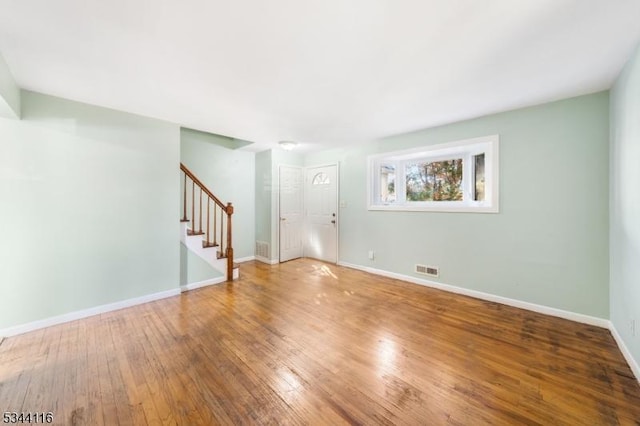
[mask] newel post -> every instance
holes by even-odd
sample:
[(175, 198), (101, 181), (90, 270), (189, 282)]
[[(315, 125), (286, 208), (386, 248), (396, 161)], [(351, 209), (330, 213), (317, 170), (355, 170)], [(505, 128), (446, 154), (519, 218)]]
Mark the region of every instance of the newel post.
[(231, 203), (227, 203), (226, 209), (227, 219), (227, 246), (226, 250), (227, 264), (227, 281), (233, 281), (233, 264), (234, 262), (233, 257), (232, 234), (232, 215), (234, 211), (234, 208)]

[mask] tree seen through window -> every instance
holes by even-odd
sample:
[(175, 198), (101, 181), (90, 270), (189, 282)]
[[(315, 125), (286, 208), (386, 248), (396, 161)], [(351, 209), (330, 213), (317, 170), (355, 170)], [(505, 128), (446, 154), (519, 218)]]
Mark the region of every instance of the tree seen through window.
[(461, 158), (442, 161), (426, 162), (419, 162), (408, 164), (406, 170), (406, 197), (407, 201), (461, 201), (463, 198), (462, 186), (463, 168), (463, 161)]

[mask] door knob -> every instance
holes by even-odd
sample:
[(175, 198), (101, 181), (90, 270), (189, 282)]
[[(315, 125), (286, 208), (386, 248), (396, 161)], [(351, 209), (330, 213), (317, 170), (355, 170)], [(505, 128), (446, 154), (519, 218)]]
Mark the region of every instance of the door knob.
[(331, 220), (331, 223), (335, 224), (337, 222), (335, 220)]
[(285, 221), (287, 219), (283, 217), (280, 218), (281, 221)]

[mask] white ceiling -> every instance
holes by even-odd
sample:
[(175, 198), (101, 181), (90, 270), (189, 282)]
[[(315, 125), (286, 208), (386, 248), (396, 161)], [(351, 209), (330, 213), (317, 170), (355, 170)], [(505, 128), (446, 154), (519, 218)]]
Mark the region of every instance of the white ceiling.
[(188, 127), (256, 142), (251, 149), (260, 150), (284, 140), (295, 140), (308, 150), (362, 141), (609, 88), (640, 38), (640, 0), (168, 0), (0, 0), (0, 50), (19, 85), (26, 89), (175, 122)]

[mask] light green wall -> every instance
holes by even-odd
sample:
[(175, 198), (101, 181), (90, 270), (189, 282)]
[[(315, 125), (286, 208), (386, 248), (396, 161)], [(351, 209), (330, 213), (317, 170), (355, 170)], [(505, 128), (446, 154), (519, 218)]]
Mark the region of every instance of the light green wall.
[(255, 208), (256, 220), (255, 235), (256, 241), (268, 242), (271, 248), (271, 230), (272, 216), (271, 212), (272, 202), (272, 150), (268, 150), (257, 153), (255, 159), (256, 163), (255, 184), (256, 191), (255, 196)]
[(180, 285), (184, 285), (197, 283), (215, 278), (222, 277), (222, 273), (214, 269), (210, 264), (190, 250), (182, 243), (180, 243)]
[(234, 258), (240, 258), (254, 255), (255, 223), (255, 153), (225, 148), (228, 138), (187, 129), (181, 129), (180, 160), (224, 203), (230, 202), (234, 205), (233, 226), (233, 236)]
[(179, 127), (168, 123), (34, 93), (22, 92), (22, 121), (0, 118), (0, 239), (0, 329), (79, 310), (176, 288), (179, 282)]
[[(347, 205), (340, 209), (340, 261), (425, 278), (412, 272), (415, 263), (440, 266), (440, 282), (505, 297), (607, 319), (609, 314), (608, 219), (608, 93), (604, 92), (518, 110), (388, 138), (359, 146), (323, 152), (306, 158), (307, 165), (340, 162), (340, 199)], [(366, 172), (368, 155), (431, 144), (455, 141), (494, 134), (500, 134), (500, 214), (367, 211)], [(376, 251), (375, 261), (367, 260), (368, 249)]]
[(15, 81), (2, 55), (0, 53), (0, 117), (11, 118), (19, 118), (21, 109), (20, 104), (20, 90)]
[[(624, 68), (611, 91), (611, 113), (610, 222), (610, 282), (611, 320), (638, 364), (640, 364), (640, 139), (640, 45)], [(630, 324), (635, 319), (636, 335), (632, 334)]]
[(278, 208), (279, 200), (279, 165), (297, 166), (302, 167), (304, 163), (304, 155), (294, 151), (285, 151), (280, 148), (276, 148), (256, 153), (256, 192), (255, 196), (256, 202), (256, 240), (269, 243), (269, 259), (276, 262), (279, 258), (279, 240), (278, 236), (279, 214)]

